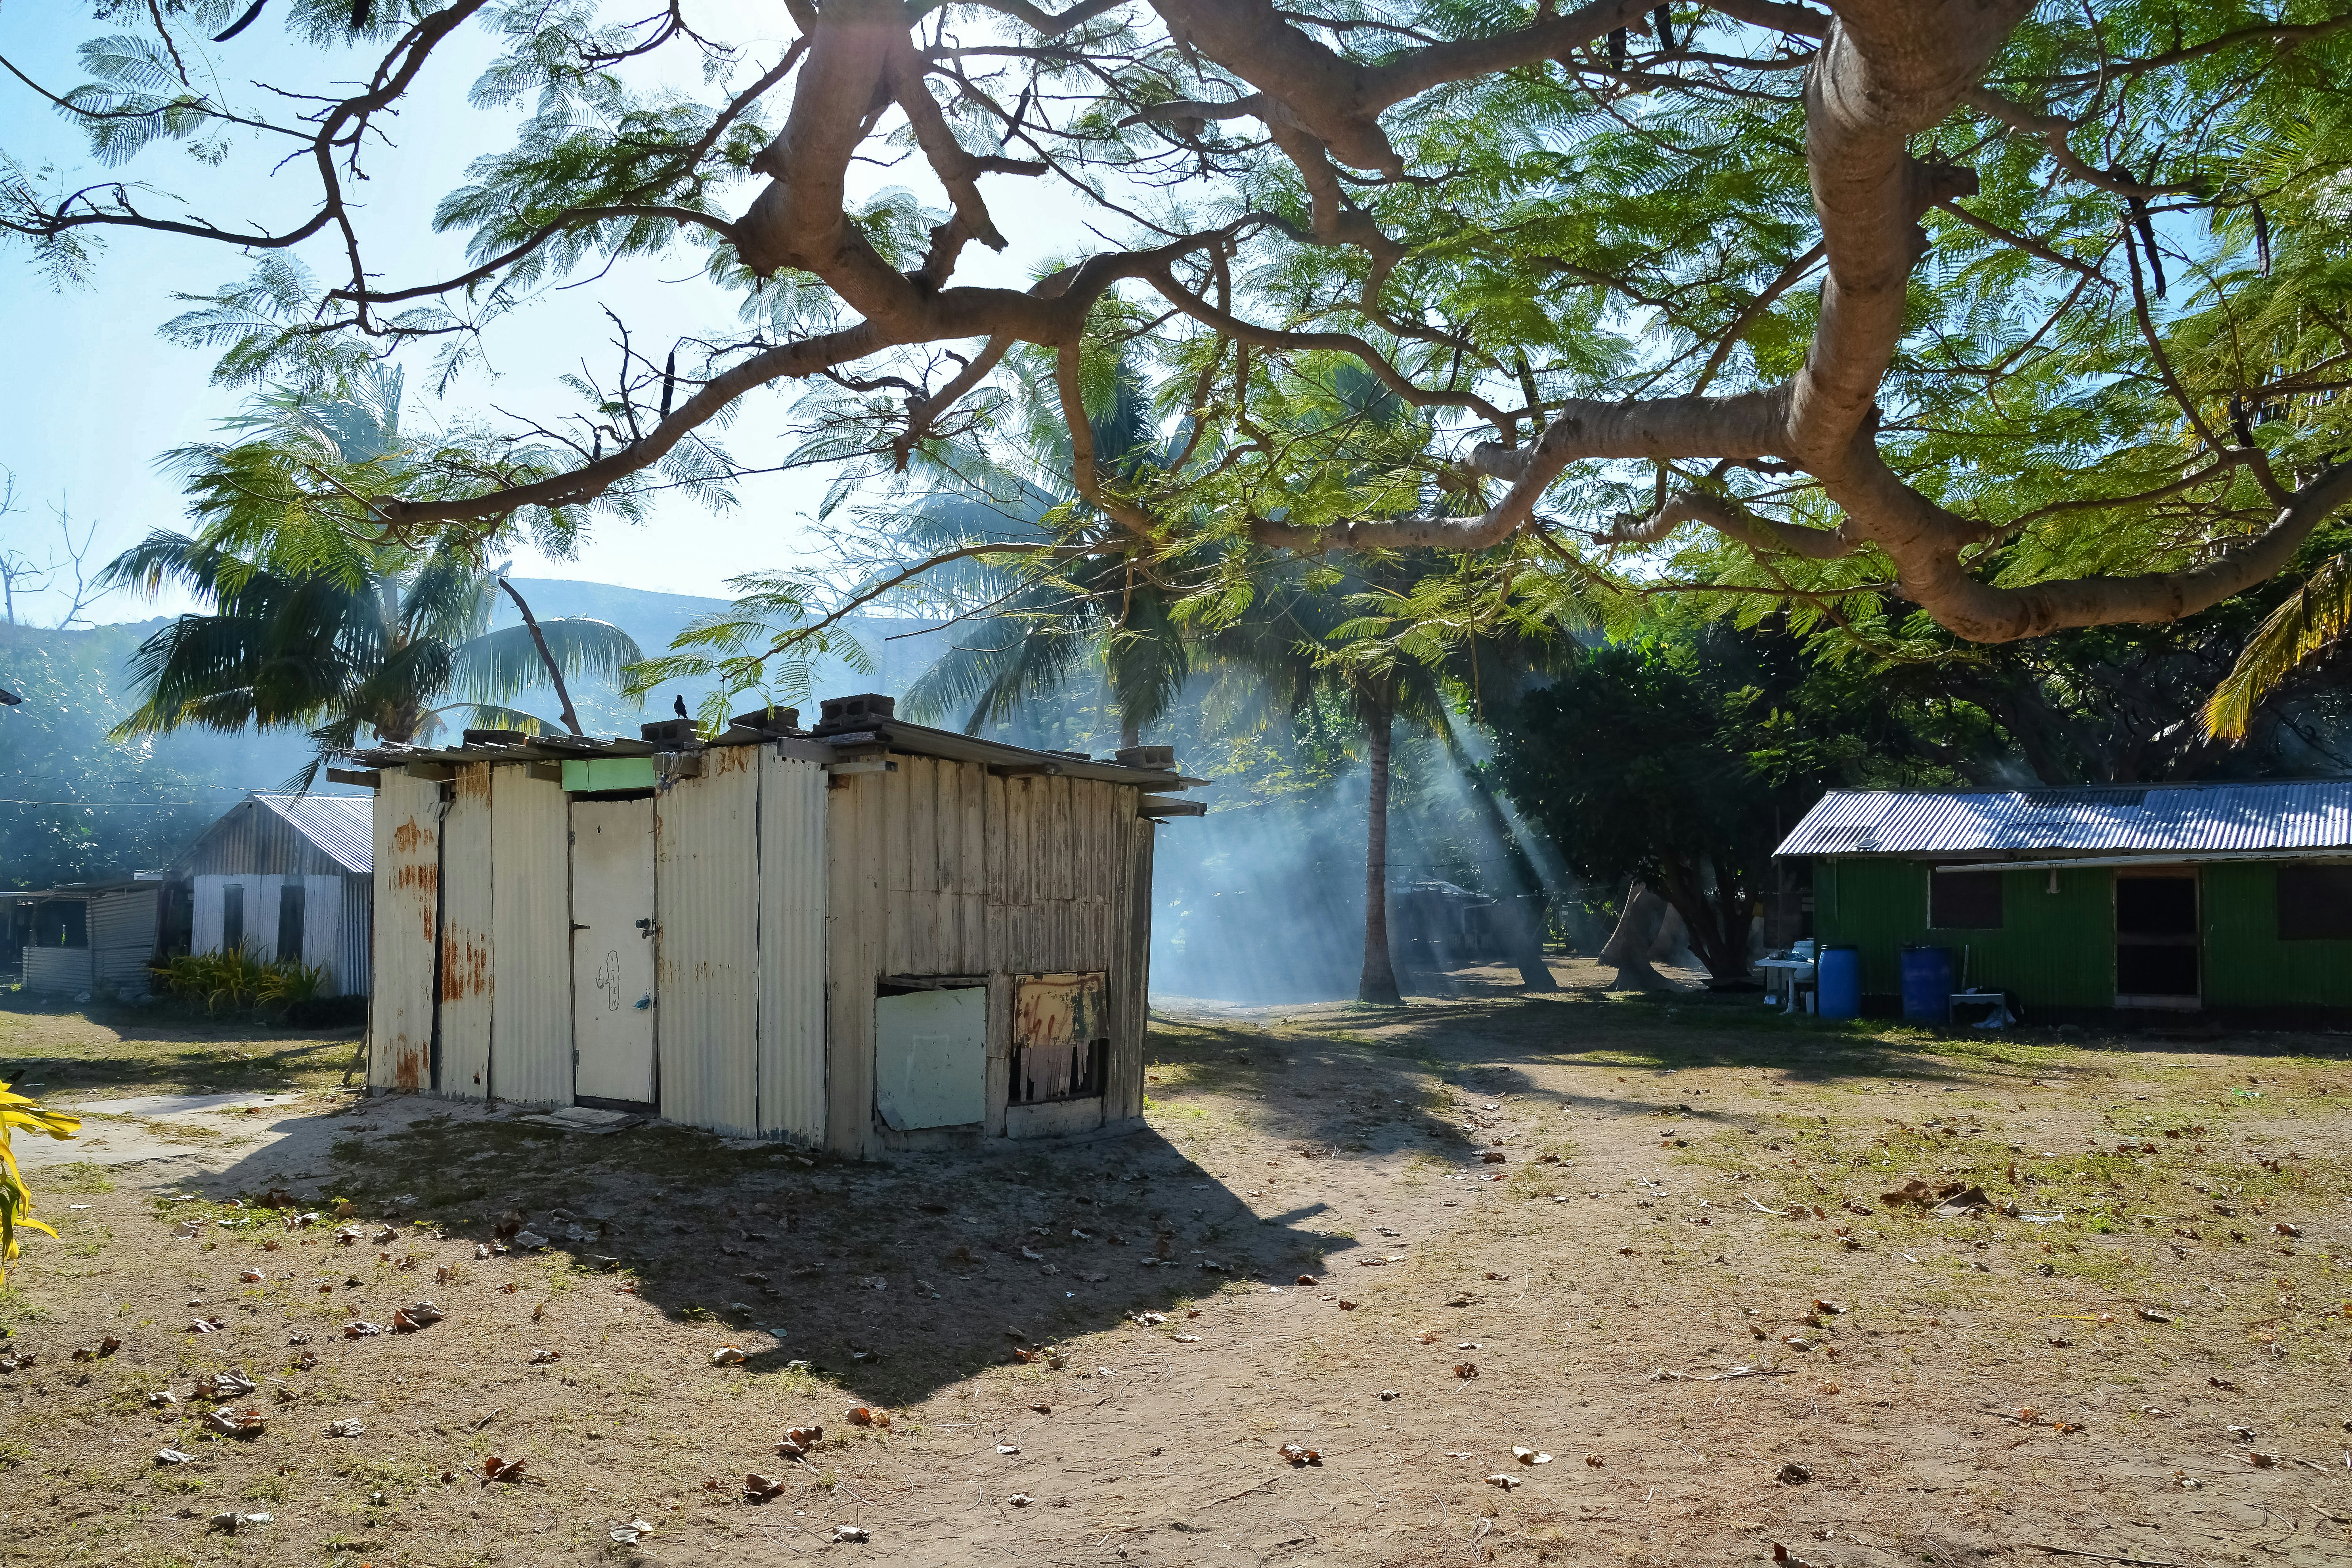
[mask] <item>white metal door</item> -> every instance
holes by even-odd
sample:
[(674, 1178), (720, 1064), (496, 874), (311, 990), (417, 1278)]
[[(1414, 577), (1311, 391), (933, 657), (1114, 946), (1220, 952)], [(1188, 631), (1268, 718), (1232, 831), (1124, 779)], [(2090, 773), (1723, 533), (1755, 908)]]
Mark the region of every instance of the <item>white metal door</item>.
[(575, 1098), (648, 1104), (655, 1102), (655, 815), (651, 798), (616, 801), (573, 801), (571, 809), (572, 851), (572, 987), (575, 1021)]

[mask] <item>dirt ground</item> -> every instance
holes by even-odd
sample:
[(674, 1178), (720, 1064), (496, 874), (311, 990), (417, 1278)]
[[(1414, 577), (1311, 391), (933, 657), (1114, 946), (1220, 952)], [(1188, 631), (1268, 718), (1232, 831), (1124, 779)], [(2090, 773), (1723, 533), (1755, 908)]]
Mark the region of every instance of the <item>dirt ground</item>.
[[(336, 1090), (352, 1043), (0, 1009), (0, 1059), (65, 1102), (182, 1093), (299, 1095), (281, 1103), (91, 1119), (89, 1158), (34, 1172), (57, 1241), (34, 1237), (1, 1304), (0, 1414), (0, 1562), (251, 1563), (2352, 1563), (2352, 1083), (2342, 1036), (1995, 1035), (1779, 1018), (1747, 998), (1606, 996), (1590, 966), (1561, 961), (1559, 994), (1518, 996), (1500, 972), (1460, 976), (1462, 996), (1393, 1008), (1169, 1005), (1154, 1016), (1148, 1131), (1110, 1141), (857, 1166), (648, 1124), (600, 1135), (411, 1098), (359, 1101)], [(210, 1434), (197, 1377), (235, 1369), (255, 1381), (256, 1435)], [(2001, 1205), (1944, 1217), (1883, 1199), (1912, 1176)], [(394, 1310), (427, 1300), (446, 1316), (415, 1333), (392, 1332)], [(518, 1221), (551, 1246), (479, 1257)], [(777, 1453), (789, 1428), (823, 1425), (804, 1458)], [(278, 1186), (322, 1219), (255, 1206)]]

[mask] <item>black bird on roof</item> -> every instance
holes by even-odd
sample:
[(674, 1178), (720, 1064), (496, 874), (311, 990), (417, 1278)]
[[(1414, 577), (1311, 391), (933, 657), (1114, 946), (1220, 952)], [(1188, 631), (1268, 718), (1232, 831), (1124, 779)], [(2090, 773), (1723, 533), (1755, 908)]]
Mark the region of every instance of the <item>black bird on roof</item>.
[(681, 693), (674, 696), (673, 707), (676, 714), (678, 718), (685, 719), (690, 716)]

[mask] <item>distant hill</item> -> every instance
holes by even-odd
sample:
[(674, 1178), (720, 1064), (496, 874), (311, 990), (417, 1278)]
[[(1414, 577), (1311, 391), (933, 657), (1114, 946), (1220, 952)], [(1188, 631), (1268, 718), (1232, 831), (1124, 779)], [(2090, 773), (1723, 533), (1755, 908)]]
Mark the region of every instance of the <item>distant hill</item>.
[[(161, 866), (247, 791), (282, 788), (310, 758), (308, 742), (296, 731), (223, 734), (195, 730), (129, 744), (110, 742), (106, 734), (133, 706), (125, 666), (141, 643), (167, 622), (160, 618), (67, 631), (0, 624), (0, 686), (23, 697), (22, 705), (0, 708), (0, 887), (27, 888), (107, 878)], [(695, 616), (723, 607), (726, 601), (565, 580), (516, 578), (515, 583), (541, 620), (579, 615), (609, 621), (629, 632), (649, 654), (658, 652)], [(939, 623), (859, 616), (850, 627), (875, 660), (877, 674), (861, 676), (835, 659), (820, 667), (814, 685), (818, 696), (877, 691), (898, 696), (942, 650), (943, 637), (921, 635)], [(607, 682), (585, 681), (572, 696), (591, 733), (634, 735), (640, 721), (669, 713), (669, 688), (641, 710)], [(518, 705), (552, 721), (559, 711), (551, 690), (526, 695)], [(693, 710), (707, 689), (688, 685), (677, 689)], [(500, 598), (501, 625), (514, 622), (511, 605)], [(321, 782), (320, 793), (350, 793)]]

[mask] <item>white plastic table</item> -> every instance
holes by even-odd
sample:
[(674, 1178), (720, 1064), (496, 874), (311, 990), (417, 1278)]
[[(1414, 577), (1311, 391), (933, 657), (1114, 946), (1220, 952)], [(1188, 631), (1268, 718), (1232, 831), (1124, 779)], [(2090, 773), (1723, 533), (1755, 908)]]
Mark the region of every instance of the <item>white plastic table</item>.
[(1767, 977), (1766, 1005), (1773, 1005), (1777, 1002), (1783, 1011), (1793, 1011), (1796, 1006), (1798, 987), (1801, 982), (1815, 980), (1816, 961), (1792, 958), (1766, 958), (1756, 962), (1754, 967), (1764, 972)]

